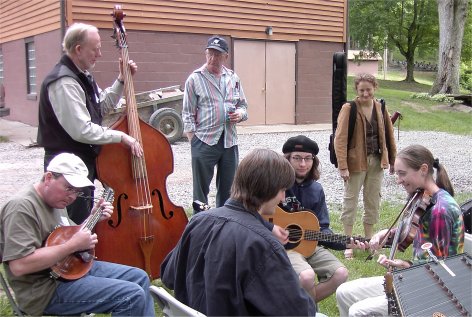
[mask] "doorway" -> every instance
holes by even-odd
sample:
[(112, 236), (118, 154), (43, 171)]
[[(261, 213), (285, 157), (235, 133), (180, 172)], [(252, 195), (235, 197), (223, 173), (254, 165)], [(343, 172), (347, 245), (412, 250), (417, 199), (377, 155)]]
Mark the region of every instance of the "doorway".
[(234, 40), (234, 69), (236, 73), (241, 79), (244, 92), (248, 101), (248, 120), (240, 124), (247, 125), (295, 124), (295, 57), (296, 49), (294, 43), (247, 40)]

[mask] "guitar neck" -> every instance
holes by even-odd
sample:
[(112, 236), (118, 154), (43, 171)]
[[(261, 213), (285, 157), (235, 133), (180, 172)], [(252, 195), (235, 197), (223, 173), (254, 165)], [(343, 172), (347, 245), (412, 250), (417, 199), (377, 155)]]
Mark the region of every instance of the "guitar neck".
[(99, 207), (87, 220), (82, 226), (84, 228), (86, 228), (92, 231), (97, 223), (98, 223), (103, 213), (103, 208), (101, 208)]
[(330, 242), (343, 243), (347, 244), (350, 243), (352, 237), (355, 240), (359, 240), (360, 242), (364, 242), (368, 241), (368, 239), (361, 237), (357, 237), (349, 236), (341, 234), (329, 233), (324, 233), (320, 231), (310, 230), (306, 230), (305, 233), (304, 238), (305, 240), (314, 241), (319, 241)]
[[(102, 207), (98, 206), (98, 202), (95, 207), (95, 211), (93, 212), (82, 226), (82, 228), (86, 228), (92, 231), (97, 223), (99, 222), (104, 210)], [(104, 200), (108, 202), (112, 202), (114, 197), (114, 191), (110, 188), (105, 188), (101, 196)]]

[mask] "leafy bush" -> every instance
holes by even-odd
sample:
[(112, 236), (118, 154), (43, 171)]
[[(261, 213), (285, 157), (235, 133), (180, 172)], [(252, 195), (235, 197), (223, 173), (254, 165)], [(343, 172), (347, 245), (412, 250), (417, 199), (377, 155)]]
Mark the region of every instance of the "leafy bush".
[(432, 100), (430, 101), (441, 102), (446, 102), (450, 103), (454, 102), (454, 98), (452, 97), (450, 97), (445, 94), (437, 94), (432, 96), (427, 93), (417, 93), (411, 95), (411, 98), (415, 99)]
[(461, 64), (460, 71), (460, 86), (467, 91), (472, 91), (472, 67), (471, 63), (462, 62)]

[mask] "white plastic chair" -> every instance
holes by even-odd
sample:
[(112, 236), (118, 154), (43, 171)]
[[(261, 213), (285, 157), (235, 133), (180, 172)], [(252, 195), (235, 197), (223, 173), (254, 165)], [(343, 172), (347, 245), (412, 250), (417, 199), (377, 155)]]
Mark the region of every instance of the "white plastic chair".
[(164, 315), (169, 317), (186, 316), (205, 317), (207, 316), (186, 305), (179, 301), (166, 291), (164, 288), (152, 285), (151, 284), (150, 291), (152, 296), (162, 310)]

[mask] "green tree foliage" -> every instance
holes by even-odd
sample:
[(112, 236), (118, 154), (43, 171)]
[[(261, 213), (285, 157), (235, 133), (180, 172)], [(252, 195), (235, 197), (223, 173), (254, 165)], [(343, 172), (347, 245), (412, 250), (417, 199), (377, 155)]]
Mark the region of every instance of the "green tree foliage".
[(436, 0), (349, 0), (349, 35), (351, 40), (363, 48), (379, 52), (386, 46), (389, 48), (396, 47), (405, 58), (407, 65), (407, 73), (405, 81), (414, 83), (413, 69), (414, 71), (415, 52), (418, 48), (424, 50), (437, 47), (439, 34), (437, 4)]
[(465, 25), (463, 40), (461, 55), (460, 83), (461, 87), (467, 91), (472, 91), (472, 4), (469, 3), (468, 10), (468, 16)]
[(469, 2), (467, 19), (465, 25), (463, 41), (462, 48), (461, 57), (461, 61), (465, 63), (472, 63), (472, 3)]

